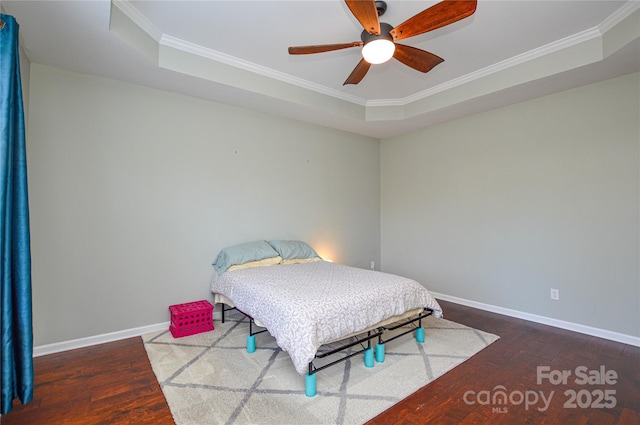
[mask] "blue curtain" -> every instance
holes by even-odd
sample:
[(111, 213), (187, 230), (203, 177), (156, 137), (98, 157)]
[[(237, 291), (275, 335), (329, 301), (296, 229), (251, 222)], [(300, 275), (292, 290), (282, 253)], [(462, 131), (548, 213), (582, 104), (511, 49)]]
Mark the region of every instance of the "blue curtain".
[(30, 240), (27, 186), (25, 135), (18, 44), (18, 24), (12, 16), (0, 14), (0, 89), (0, 250), (1, 266), (0, 299), (1, 413), (6, 415), (12, 408), (13, 399), (19, 398), (24, 405), (33, 399), (33, 345)]

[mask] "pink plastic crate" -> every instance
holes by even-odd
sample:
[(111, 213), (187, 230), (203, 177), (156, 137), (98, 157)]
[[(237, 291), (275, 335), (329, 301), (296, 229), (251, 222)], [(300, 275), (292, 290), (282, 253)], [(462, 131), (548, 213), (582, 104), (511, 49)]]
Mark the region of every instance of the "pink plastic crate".
[(209, 331), (214, 330), (212, 315), (214, 306), (206, 300), (202, 300), (193, 302), (168, 306), (171, 313), (171, 321), (170, 330), (173, 337), (177, 338)]

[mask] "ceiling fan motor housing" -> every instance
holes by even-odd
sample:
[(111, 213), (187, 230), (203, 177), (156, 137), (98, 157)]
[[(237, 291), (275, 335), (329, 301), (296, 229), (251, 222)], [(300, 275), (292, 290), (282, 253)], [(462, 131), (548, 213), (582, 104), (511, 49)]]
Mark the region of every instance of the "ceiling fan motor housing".
[(383, 15), (386, 11), (387, 9), (387, 5), (385, 1), (375, 1), (375, 4), (378, 14), (379, 17)]
[(365, 29), (361, 34), (361, 39), (365, 45), (370, 42), (374, 40), (381, 39), (387, 39), (393, 42), (393, 38), (390, 33), (393, 28), (389, 23), (380, 22), (380, 34), (378, 35), (368, 33)]

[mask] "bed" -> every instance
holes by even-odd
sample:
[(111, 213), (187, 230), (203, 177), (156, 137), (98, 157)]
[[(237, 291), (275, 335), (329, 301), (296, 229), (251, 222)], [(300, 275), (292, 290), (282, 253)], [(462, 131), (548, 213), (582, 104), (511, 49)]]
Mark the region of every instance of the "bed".
[(288, 353), (297, 372), (306, 376), (306, 395), (315, 395), (315, 374), (319, 369), (312, 366), (321, 346), (338, 341), (351, 341), (342, 347), (366, 343), (363, 351), (367, 368), (373, 366), (372, 338), (377, 340), (375, 359), (383, 362), (384, 352), (383, 332), (399, 323), (418, 323), (415, 330), (417, 341), (424, 340), (424, 330), (421, 325), (422, 318), (431, 315), (437, 318), (442, 317), (442, 310), (437, 302), (423, 286), (414, 280), (395, 275), (336, 264), (322, 260), (309, 245), (301, 241), (256, 241), (223, 249), (214, 263), (215, 272), (211, 281), (211, 288), (215, 303), (223, 303), (223, 309), (235, 308), (250, 318), (250, 326), (246, 349), (255, 351), (255, 333), (252, 328), (254, 323), (268, 331), (275, 339), (279, 347)]

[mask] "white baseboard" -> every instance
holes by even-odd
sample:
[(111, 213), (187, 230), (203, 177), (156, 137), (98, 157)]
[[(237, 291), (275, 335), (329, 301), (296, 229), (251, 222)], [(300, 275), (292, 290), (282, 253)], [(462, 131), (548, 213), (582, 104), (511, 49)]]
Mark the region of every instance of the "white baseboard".
[(583, 325), (528, 313), (496, 306), (473, 301), (434, 292), (431, 292), (434, 297), (442, 300), (504, 315), (572, 331), (635, 346), (640, 347), (640, 337), (633, 336)]
[[(468, 300), (435, 292), (431, 292), (434, 297), (442, 300), (504, 315), (547, 325), (631, 345), (640, 347), (640, 338), (632, 336), (555, 319)], [(93, 336), (34, 347), (34, 357), (105, 343), (142, 335), (146, 333), (169, 329), (170, 321), (156, 324)], [(220, 320), (221, 315), (220, 311), (214, 311), (213, 320)]]
[[(33, 353), (33, 357), (37, 357), (45, 355), (52, 354), (69, 350), (91, 346), (120, 340), (145, 334), (151, 332), (163, 330), (168, 330), (170, 325), (170, 321), (159, 323), (120, 331), (88, 337), (43, 345), (34, 347)], [(214, 310), (213, 317), (214, 320), (221, 320), (221, 312)]]
[(83, 338), (55, 343), (34, 347), (33, 353), (33, 357), (41, 356), (94, 345), (111, 342), (128, 338), (142, 335), (150, 332), (169, 329), (170, 321), (161, 323), (124, 330)]

